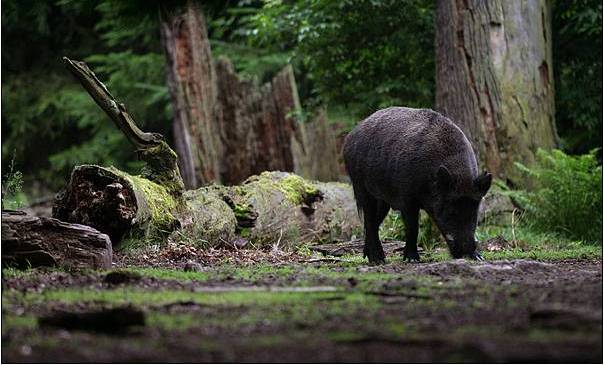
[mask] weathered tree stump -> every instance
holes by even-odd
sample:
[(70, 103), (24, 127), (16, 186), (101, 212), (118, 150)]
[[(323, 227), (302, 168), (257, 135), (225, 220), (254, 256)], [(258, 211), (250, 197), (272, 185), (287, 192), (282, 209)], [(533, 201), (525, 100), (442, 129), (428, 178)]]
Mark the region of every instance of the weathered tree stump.
[(59, 266), (71, 268), (110, 268), (112, 264), (112, 245), (108, 236), (89, 226), (67, 223), (51, 218), (30, 216), (23, 212), (11, 211), (2, 211), (2, 231), (1, 235), (2, 257), (2, 266), (15, 266), (21, 268), (44, 266)]

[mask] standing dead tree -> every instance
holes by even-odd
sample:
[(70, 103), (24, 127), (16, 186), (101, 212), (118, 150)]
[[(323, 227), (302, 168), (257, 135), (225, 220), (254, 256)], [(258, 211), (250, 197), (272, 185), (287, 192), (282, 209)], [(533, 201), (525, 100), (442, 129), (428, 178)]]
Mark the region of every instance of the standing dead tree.
[[(223, 56), (215, 60), (212, 54), (203, 13), (194, 3), (190, 2), (183, 6), (161, 9), (161, 34), (167, 61), (168, 84), (175, 112), (174, 119), (175, 145), (184, 182), (187, 188), (195, 188), (209, 183), (238, 184), (249, 176), (268, 170), (292, 171), (303, 175), (308, 178), (328, 178), (335, 181), (338, 176), (333, 174), (316, 175), (316, 162), (308, 141), (314, 141), (314, 132), (322, 132), (328, 127), (325, 115), (308, 123), (299, 123), (294, 117), (300, 106), (294, 74), (291, 66), (286, 66), (267, 83), (260, 86), (251, 80), (242, 79), (237, 75), (231, 62)], [(320, 160), (328, 169), (338, 160), (333, 153), (321, 155)], [(335, 148), (335, 137), (321, 141), (328, 152)], [(318, 137), (330, 137), (324, 133)]]

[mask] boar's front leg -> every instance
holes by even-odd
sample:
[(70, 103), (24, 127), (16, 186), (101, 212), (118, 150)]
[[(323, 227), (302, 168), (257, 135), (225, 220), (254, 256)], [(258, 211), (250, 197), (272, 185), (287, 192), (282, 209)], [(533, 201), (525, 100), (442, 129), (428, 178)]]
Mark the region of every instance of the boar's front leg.
[(407, 203), (401, 211), (401, 213), (405, 226), (405, 236), (406, 242), (404, 250), (404, 260), (411, 262), (419, 262), (420, 260), (417, 245), (419, 218), (419, 205), (412, 203)]
[(387, 214), (390, 208), (388, 204), (371, 196), (367, 196), (363, 205), (363, 211), (365, 234), (364, 256), (367, 257), (371, 264), (380, 264), (385, 263), (385, 256), (379, 237), (379, 227)]

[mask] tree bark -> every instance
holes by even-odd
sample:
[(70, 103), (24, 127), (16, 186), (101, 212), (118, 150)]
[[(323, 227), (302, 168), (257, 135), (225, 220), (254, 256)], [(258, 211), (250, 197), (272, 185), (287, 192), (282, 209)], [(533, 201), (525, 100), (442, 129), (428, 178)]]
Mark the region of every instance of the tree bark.
[(557, 141), (554, 119), (554, 94), (552, 65), (550, 0), (513, 1), (497, 0), (437, 0), (437, 11), (436, 57), (437, 65), (436, 109), (449, 117), (459, 125), (471, 142), (477, 154), (481, 165), (496, 175), (514, 182), (521, 180), (520, 173), (514, 168), (514, 162), (533, 163), (536, 149), (554, 147)]
[(176, 151), (179, 157), (180, 169), (186, 188), (190, 189), (214, 182), (219, 182), (221, 147), (217, 138), (218, 132), (215, 128), (216, 78), (211, 51), (204, 18), (201, 10), (189, 0), (185, 6), (172, 9), (161, 8), (161, 37), (167, 62), (167, 80), (174, 112), (174, 121), (173, 128)]
[(292, 147), (294, 151), (294, 171), (304, 177), (321, 181), (340, 181), (341, 169), (339, 162), (341, 151), (338, 147), (338, 142), (336, 136), (335, 126), (329, 124), (325, 109), (322, 107), (310, 121), (303, 123), (298, 123), (297, 127), (302, 140), (300, 144), (294, 144)]
[(2, 211), (2, 266), (16, 266), (22, 268), (42, 266), (60, 266), (70, 268), (110, 268), (112, 264), (112, 245), (109, 237), (93, 228), (83, 225), (66, 223), (52, 218), (30, 216), (22, 212)]
[(216, 122), (223, 148), (220, 158), (220, 175), (222, 183), (230, 185), (240, 183), (248, 177), (263, 171), (294, 171), (292, 144), (301, 143), (295, 120), (292, 114), (299, 108), (299, 104), (294, 76), (291, 66), (287, 66), (282, 70), (268, 83), (259, 87), (253, 81), (240, 79), (236, 73), (232, 64), (228, 59), (221, 57), (215, 62), (218, 88), (218, 97)]

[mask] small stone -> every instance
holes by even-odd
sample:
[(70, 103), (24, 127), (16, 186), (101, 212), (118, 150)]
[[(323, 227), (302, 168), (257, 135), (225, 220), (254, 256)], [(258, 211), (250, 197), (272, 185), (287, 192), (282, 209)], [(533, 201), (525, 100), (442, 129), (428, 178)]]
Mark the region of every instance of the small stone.
[(203, 268), (202, 265), (196, 262), (190, 261), (188, 261), (184, 266), (184, 271), (187, 272), (198, 272), (202, 271)]
[(32, 352), (31, 346), (25, 344), (20, 347), (20, 353), (24, 356), (30, 356)]
[(246, 246), (249, 242), (249, 241), (243, 238), (239, 237), (233, 241), (233, 245), (237, 248), (242, 248)]

